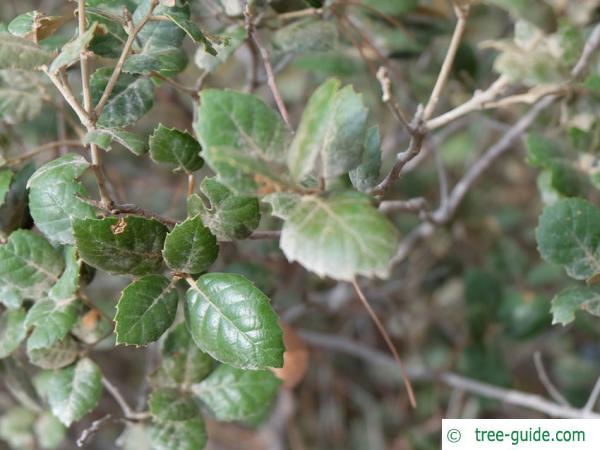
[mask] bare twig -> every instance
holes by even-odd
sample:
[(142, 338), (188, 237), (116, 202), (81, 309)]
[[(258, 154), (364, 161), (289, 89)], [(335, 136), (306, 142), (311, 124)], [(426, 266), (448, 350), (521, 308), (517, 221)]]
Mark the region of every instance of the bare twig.
[(404, 200), (396, 200), (382, 201), (379, 205), (378, 210), (384, 213), (404, 211), (402, 212), (419, 212), (424, 211), (427, 207), (427, 202), (425, 198), (420, 197)]
[[(412, 381), (437, 381), (451, 387), (484, 397), (497, 400), (503, 403), (521, 407), (542, 413), (552, 417), (571, 418), (585, 418), (600, 419), (600, 414), (595, 413), (559, 404), (539, 396), (515, 390), (496, 387), (490, 384), (478, 381), (450, 372), (435, 372), (422, 368), (408, 367), (407, 371)], [(381, 352), (341, 336), (331, 335), (309, 331), (303, 331), (299, 333), (304, 341), (311, 345), (340, 352), (362, 359), (371, 364), (387, 367), (391, 370), (397, 370), (397, 364), (394, 359)]]
[(5, 162), (6, 165), (14, 165), (37, 155), (44, 152), (65, 146), (78, 146), (83, 147), (82, 142), (77, 140), (60, 140), (62, 141), (51, 142), (40, 146), (33, 149), (28, 152), (18, 156), (14, 158), (8, 159)]
[(554, 385), (550, 379), (544, 367), (540, 351), (536, 351), (533, 356), (534, 364), (540, 380), (542, 384), (552, 399), (558, 403), (562, 405), (569, 406), (569, 402), (565, 398), (558, 390)]
[(382, 91), (382, 100), (389, 108), (398, 121), (401, 123), (410, 134), (415, 133), (408, 121), (405, 114), (393, 95), (391, 81), (388, 75), (387, 67), (381, 66), (377, 72), (376, 76), (380, 84)]
[(588, 413), (592, 411), (593, 411), (595, 405), (596, 405), (598, 398), (600, 395), (600, 378), (598, 378), (588, 399), (586, 403), (583, 408), (583, 411), (588, 412)]
[(191, 196), (194, 192), (195, 188), (195, 177), (193, 173), (189, 173), (187, 177), (187, 197)]
[(356, 280), (352, 280), (351, 283), (358, 297), (372, 319), (392, 354), (400, 370), (410, 403), (414, 409), (416, 406), (416, 401), (413, 389), (408, 374), (397, 350), (387, 331), (368, 301)]
[(469, 13), (469, 3), (459, 5), (455, 4), (454, 9), (457, 17), (457, 21), (446, 55), (429, 99), (424, 109), (423, 119), (428, 120), (432, 115), (436, 107), (451, 70), (459, 45), (465, 30)]
[(125, 418), (129, 420), (140, 421), (146, 420), (150, 418), (150, 414), (147, 412), (135, 412), (129, 405), (125, 400), (117, 388), (103, 375), (101, 379), (102, 384), (109, 393), (120, 407), (123, 413)]
[(283, 101), (277, 86), (268, 51), (262, 42), (256, 30), (249, 5), (246, 3), (244, 10), (245, 24), (249, 38), (254, 42), (263, 60), (264, 67), (267, 75), (267, 83), (275, 100), (278, 109), (290, 132), (294, 132), (285, 103)]
[(65, 84), (58, 78), (56, 74), (50, 72), (46, 66), (41, 67), (41, 69), (47, 76), (64, 98), (65, 100), (76, 114), (83, 125), (87, 128), (93, 126), (93, 125), (87, 113), (75, 97), (69, 86)]
[(84, 429), (80, 436), (76, 442), (78, 447), (83, 447), (100, 429), (105, 423), (109, 422), (113, 418), (109, 413), (101, 418), (92, 422), (92, 423), (88, 428)]
[(308, 8), (306, 9), (279, 14), (277, 18), (284, 21), (291, 20), (304, 17), (317, 15), (321, 15), (323, 12), (323, 8)]

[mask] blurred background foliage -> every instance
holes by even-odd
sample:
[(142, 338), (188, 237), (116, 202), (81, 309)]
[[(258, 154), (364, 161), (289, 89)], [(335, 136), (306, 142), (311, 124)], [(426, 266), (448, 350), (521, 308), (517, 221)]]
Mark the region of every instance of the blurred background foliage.
[[(544, 113), (526, 140), (495, 164), (468, 194), (453, 221), (418, 246), (394, 270), (388, 280), (368, 282), (365, 291), (409, 366), (434, 371), (452, 370), (476, 380), (533, 393), (545, 394), (532, 354), (540, 352), (550, 377), (570, 403), (583, 406), (600, 372), (599, 319), (579, 312), (570, 326), (552, 325), (550, 299), (569, 282), (561, 268), (540, 260), (533, 233), (543, 204), (584, 191), (598, 201), (598, 167), (600, 72), (595, 64), (580, 92)], [(398, 374), (371, 360), (333, 352), (318, 344), (332, 334), (386, 353), (385, 345), (348, 285), (322, 280), (285, 261), (275, 241), (247, 241), (224, 245), (215, 268), (245, 274), (273, 299), (274, 308), (297, 333), (296, 352), (309, 357), (305, 375), (301, 356), (285, 377), (300, 380), (298, 385), (282, 392), (272, 415), (255, 428), (208, 421), (211, 449), (438, 449), (442, 417), (518, 418), (539, 417), (539, 413), (479, 397), (431, 380), (414, 381), (419, 407), (412, 411), (403, 395)], [(320, 1), (272, 0), (258, 27), (269, 48), (279, 88), (296, 124), (309, 95), (331, 75), (355, 86), (371, 109), (370, 122), (381, 126), (384, 173), (409, 138), (382, 103), (375, 72), (380, 65), (388, 64), (398, 100), (408, 112), (427, 99), (441, 65), (455, 21), (450, 0), (333, 0), (325, 17), (289, 19), (290, 15)], [(585, 29), (600, 18), (600, 0), (491, 0), (475, 3), (439, 110), (448, 110), (468, 100), (475, 90), (489, 86), (500, 74), (508, 78), (515, 93), (564, 81), (582, 51)], [(51, 152), (39, 153), (30, 164), (18, 159), (46, 142), (74, 136), (72, 115), (41, 75), (17, 78), (0, 70), (0, 162), (18, 168), (7, 203), (21, 208), (0, 208), (0, 223), (4, 232), (16, 223), (27, 223), (23, 182), (35, 167), (54, 156)], [(390, 198), (424, 197), (434, 205), (439, 197), (435, 153), (441, 157), (451, 184), (459, 180), (467, 168), (527, 110), (518, 104), (472, 113), (433, 134), (420, 161), (394, 186)], [(239, 0), (191, 0), (194, 20), (210, 33), (228, 37), (229, 49), (216, 58), (186, 42), (189, 65), (176, 79), (180, 85), (210, 87), (252, 90), (268, 102), (272, 101), (259, 58), (246, 44)], [(183, 179), (117, 146), (105, 156), (105, 170), (117, 198), (178, 218), (185, 217), (185, 184)], [(95, 359), (118, 384), (132, 405), (157, 352), (154, 344), (145, 351), (108, 345), (95, 349)], [(3, 389), (0, 393), (0, 448), (46, 448), (40, 438), (49, 432), (33, 429), (33, 416)], [(193, 100), (166, 82), (157, 91), (154, 110), (134, 127), (139, 134), (148, 136), (157, 122), (190, 131), (194, 113)], [(33, 9), (57, 16), (73, 14), (74, 4), (60, 0), (7, 0), (0, 2), (0, 29), (16, 16)], [(147, 446), (137, 425), (131, 425), (119, 440), (120, 423), (105, 425), (87, 448), (144, 450)], [(127, 283), (123, 278), (98, 274), (88, 291), (104, 311), (112, 317), (118, 294)], [(58, 50), (75, 33), (73, 21), (41, 44)], [(415, 215), (395, 212), (391, 217), (404, 235), (420, 222)], [(71, 449), (87, 422), (74, 425), (59, 448)], [(101, 418), (115, 409), (112, 399), (104, 399), (91, 419)], [(536, 147), (557, 149), (552, 161), (536, 159)], [(136, 6), (137, 0), (90, 2), (95, 3)], [(100, 55), (104, 36), (96, 36), (96, 53)], [(77, 70), (68, 72), (76, 84)]]

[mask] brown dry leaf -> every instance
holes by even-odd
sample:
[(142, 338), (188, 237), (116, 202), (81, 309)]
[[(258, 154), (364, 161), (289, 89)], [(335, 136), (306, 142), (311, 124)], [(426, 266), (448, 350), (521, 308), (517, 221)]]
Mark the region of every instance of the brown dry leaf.
[(289, 326), (280, 322), (283, 332), (283, 339), (286, 350), (284, 354), (284, 364), (282, 368), (273, 368), (271, 369), (276, 376), (283, 381), (283, 386), (288, 389), (291, 389), (298, 385), (303, 378), (308, 368), (309, 356), (309, 351), (307, 346), (300, 336)]

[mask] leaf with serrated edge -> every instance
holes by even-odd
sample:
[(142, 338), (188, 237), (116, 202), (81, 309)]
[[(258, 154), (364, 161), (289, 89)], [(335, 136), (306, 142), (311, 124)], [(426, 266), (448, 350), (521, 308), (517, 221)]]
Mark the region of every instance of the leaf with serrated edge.
[(212, 411), (219, 420), (228, 421), (247, 421), (263, 414), (270, 406), (277, 392), (281, 382), (271, 371), (250, 371), (238, 369), (227, 365), (220, 365), (202, 382), (192, 386), (192, 392), (200, 398)]
[(0, 359), (9, 356), (13, 351), (17, 349), (20, 343), (25, 339), (26, 335), (25, 319), (26, 315), (24, 309), (21, 308), (17, 309), (11, 309), (4, 311), (0, 317)]
[(600, 316), (600, 286), (588, 286), (586, 287), (572, 287), (565, 290), (556, 295), (552, 300), (551, 312), (553, 316), (553, 324), (559, 323), (565, 325), (575, 320), (575, 311), (585, 311), (595, 316)]
[(54, 372), (49, 382), (48, 399), (52, 412), (64, 425), (69, 426), (75, 421), (80, 419), (95, 408), (100, 398), (102, 389), (101, 380), (101, 372), (97, 365), (88, 358), (82, 358), (74, 365)]
[(92, 218), (96, 216), (94, 208), (77, 197), (87, 197), (87, 191), (76, 179), (89, 167), (89, 163), (80, 155), (72, 154), (67, 154), (41, 167), (33, 174), (28, 183), (29, 191), (29, 203), (30, 211), (36, 225), (51, 241), (63, 244), (73, 244), (72, 227), (72, 219)]
[(196, 215), (175, 226), (171, 232), (167, 235), (163, 252), (164, 259), (168, 266), (174, 271), (182, 273), (194, 274), (199, 273), (207, 269), (217, 258), (219, 249), (216, 238), (207, 227), (205, 227), (199, 215)]
[(206, 446), (207, 437), (204, 423), (201, 417), (197, 416), (195, 418), (183, 421), (161, 423), (156, 421), (150, 425), (148, 430), (150, 445), (153, 450), (201, 450)]
[(77, 319), (77, 302), (60, 303), (47, 299), (43, 299), (37, 301), (34, 305), (28, 312), (25, 324), (28, 328), (35, 327), (27, 341), (27, 349), (32, 350), (49, 347), (67, 335), (69, 331), (75, 323)]
[(76, 246), (83, 261), (96, 268), (111, 273), (139, 276), (159, 271), (162, 263), (162, 251), (164, 240), (168, 230), (164, 225), (154, 220), (135, 216), (127, 216), (120, 220), (115, 218), (74, 220), (73, 229)]
[(540, 218), (536, 233), (536, 239), (541, 256), (546, 260), (564, 266), (568, 275), (579, 280), (589, 278), (600, 272), (600, 209), (585, 200), (579, 199), (565, 199), (545, 208)]
[(276, 316), (267, 297), (245, 277), (236, 274), (210, 273), (200, 276), (188, 291), (185, 306), (185, 317), (188, 329), (196, 345), (217, 360), (239, 368), (258, 369), (282, 366), (284, 349), (281, 330)]
[(191, 419), (198, 415), (199, 411), (198, 405), (195, 399), (175, 388), (162, 388), (154, 391), (149, 398), (149, 406), (150, 412), (155, 419), (159, 421), (182, 421)]
[(167, 375), (176, 383), (186, 386), (190, 384), (199, 382), (207, 376), (213, 369), (214, 361), (212, 357), (200, 350), (192, 340), (185, 323), (181, 323), (169, 331), (163, 343), (162, 350), (162, 365)]
[(124, 289), (117, 306), (117, 312), (115, 317), (116, 327), (115, 326), (117, 344), (144, 345), (157, 340), (173, 323), (177, 309), (178, 295), (175, 285), (162, 275), (146, 275), (132, 283)]
[(165, 164), (182, 169), (189, 173), (196, 171), (203, 167), (204, 161), (200, 156), (201, 148), (200, 144), (189, 134), (173, 128), (168, 128), (161, 124), (155, 130), (149, 141), (150, 155), (153, 161), (160, 164)]
[(36, 44), (26, 39), (14, 36), (7, 33), (0, 32), (0, 69), (14, 69), (33, 70), (49, 63), (52, 58), (52, 54), (41, 48)]
[(289, 261), (297, 261), (307, 269), (323, 277), (327, 276), (340, 280), (351, 281), (358, 275), (384, 278), (388, 276), (391, 259), (395, 252), (398, 239), (397, 233), (391, 222), (371, 205), (371, 199), (366, 195), (356, 192), (335, 193), (327, 198), (315, 196), (305, 196), (293, 209), (283, 226), (280, 242), (280, 246)]
[(301, 181), (316, 168), (318, 174), (325, 178), (331, 178), (345, 173), (355, 168), (361, 163), (368, 111), (363, 105), (361, 96), (355, 93), (350, 85), (341, 89), (339, 80), (331, 79), (320, 86), (311, 97), (304, 111), (300, 124), (292, 142), (288, 157), (288, 166), (294, 180)]
[(28, 230), (17, 230), (10, 235), (6, 244), (0, 246), (0, 299), (7, 307), (18, 307), (24, 299), (36, 299), (43, 298), (45, 294), (58, 280), (63, 270), (64, 264), (60, 255), (48, 242), (45, 238)]

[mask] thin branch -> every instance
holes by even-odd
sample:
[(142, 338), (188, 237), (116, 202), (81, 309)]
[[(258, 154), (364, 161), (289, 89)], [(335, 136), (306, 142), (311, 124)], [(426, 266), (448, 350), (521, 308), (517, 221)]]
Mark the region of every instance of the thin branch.
[(379, 205), (378, 210), (384, 213), (393, 212), (419, 212), (427, 210), (427, 200), (422, 197), (417, 197), (412, 199), (404, 200), (396, 200), (382, 201)]
[(120, 56), (103, 93), (95, 109), (96, 118), (100, 116), (113, 90), (117, 83), (126, 59), (130, 53), (133, 45), (138, 34), (152, 16), (154, 10), (158, 3), (158, 0), (151, 0), (147, 14), (142, 18), (138, 24), (135, 27), (129, 17), (128, 20), (129, 33)]
[(320, 15), (324, 12), (322, 8), (308, 8), (301, 10), (295, 11), (279, 14), (277, 18), (284, 21), (316, 15)]
[(47, 76), (76, 114), (83, 125), (87, 128), (92, 127), (93, 125), (87, 113), (75, 97), (69, 86), (62, 83), (60, 79), (55, 74), (50, 72), (46, 66), (41, 67), (41, 69)]
[(446, 55), (429, 99), (425, 107), (423, 116), (424, 120), (428, 120), (434, 112), (451, 70), (458, 48), (466, 27), (470, 7), (468, 2), (463, 5), (455, 5), (454, 9), (457, 17), (457, 21)]
[(403, 125), (408, 132), (412, 135), (414, 132), (405, 114), (393, 95), (391, 81), (388, 75), (387, 67), (381, 66), (377, 72), (376, 77), (380, 84), (382, 92), (382, 99), (383, 103), (387, 104), (389, 108), (398, 121)]
[(101, 380), (102, 384), (109, 393), (120, 407), (126, 419), (131, 420), (140, 421), (147, 420), (151, 415), (147, 412), (135, 412), (129, 405), (125, 400), (117, 388), (103, 375)]
[(76, 442), (78, 447), (83, 447), (100, 429), (105, 423), (109, 422), (113, 417), (109, 414), (108, 414), (97, 420), (93, 421), (89, 427), (83, 430)]
[(157, 72), (152, 72), (152, 76), (157, 78), (165, 82), (173, 87), (177, 90), (184, 94), (191, 96), (193, 99), (198, 100), (200, 95), (198, 94), (199, 90), (194, 87), (189, 87), (182, 84), (178, 82), (171, 78), (164, 76)]
[(245, 25), (248, 35), (252, 40), (256, 46), (263, 60), (264, 67), (267, 75), (267, 83), (275, 100), (278, 109), (290, 132), (294, 134), (294, 130), (291, 124), (288, 112), (278, 89), (275, 78), (268, 51), (261, 41), (256, 30), (250, 10), (250, 6), (246, 3), (244, 10)]
[[(600, 414), (590, 412), (556, 403), (540, 396), (510, 389), (500, 388), (490, 384), (478, 381), (450, 372), (435, 372), (422, 368), (408, 367), (408, 373), (413, 381), (437, 381), (452, 387), (483, 397), (497, 400), (503, 403), (521, 407), (542, 413), (552, 417), (581, 419), (580, 418), (600, 419)], [(331, 335), (309, 331), (301, 331), (300, 335), (304, 341), (311, 345), (339, 352), (362, 359), (370, 364), (386, 367), (392, 371), (397, 369), (397, 364), (394, 359), (381, 352), (341, 336)]]
[(77, 140), (62, 140), (60, 141), (52, 142), (45, 144), (35, 148), (28, 152), (17, 157), (11, 159), (7, 159), (5, 162), (6, 165), (14, 165), (37, 155), (44, 152), (65, 146), (78, 146), (83, 147), (82, 142)]
[(189, 173), (187, 177), (187, 197), (191, 196), (194, 192), (195, 188), (195, 177), (193, 173)]
[(539, 378), (542, 384), (552, 399), (553, 399), (558, 403), (569, 407), (569, 402), (565, 398), (558, 390), (554, 385), (550, 379), (544, 367), (540, 351), (536, 351), (533, 356), (534, 364)]
[(593, 411), (595, 405), (596, 405), (598, 398), (600, 395), (600, 378), (598, 378), (590, 395), (586, 403), (583, 408), (583, 412), (584, 411), (588, 413)]
[(354, 279), (351, 283), (358, 297), (372, 319), (392, 354), (400, 370), (410, 403), (414, 409), (416, 406), (416, 401), (414, 391), (410, 381), (410, 379), (403, 363), (397, 350), (387, 331), (368, 301), (356, 280)]

